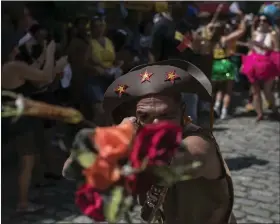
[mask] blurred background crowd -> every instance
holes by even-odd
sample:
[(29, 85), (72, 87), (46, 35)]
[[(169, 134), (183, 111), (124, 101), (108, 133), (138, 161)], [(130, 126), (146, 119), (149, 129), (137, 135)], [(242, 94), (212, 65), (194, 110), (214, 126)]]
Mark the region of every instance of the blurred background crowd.
[[(102, 101), (106, 89), (114, 80), (134, 67), (138, 65), (174, 57), (184, 59), (184, 48), (199, 55), (208, 55), (211, 71), (208, 76), (212, 81), (215, 92), (212, 106), (200, 101), (195, 94), (183, 95), (182, 100), (186, 101), (187, 113), (195, 123), (202, 124), (202, 118), (208, 121), (209, 128), (209, 113), (213, 108), (216, 119), (229, 119), (232, 91), (246, 92), (246, 110), (256, 112), (256, 122), (264, 119), (264, 108), (271, 110), (271, 116), (278, 118), (278, 107), (280, 67), (280, 6), (279, 2), (134, 2), (23, 2), (2, 2), (2, 32), (1, 55), (2, 59), (1, 88), (17, 92), (34, 99), (53, 104), (73, 107), (81, 111), (87, 119), (98, 125), (107, 125), (111, 122), (103, 116)], [(2, 142), (6, 152), (19, 152), (18, 160), (20, 164), (18, 202), (17, 211), (33, 212), (43, 208), (43, 206), (29, 202), (28, 196), (31, 180), (34, 179), (36, 187), (48, 186), (48, 179), (59, 180), (61, 177), (51, 162), (55, 155), (49, 148), (62, 147), (57, 139), (66, 133), (72, 136), (73, 128), (53, 121), (22, 118), (15, 125), (8, 119), (2, 119)], [(165, 21), (171, 21), (184, 37), (174, 37), (179, 40), (188, 37), (185, 44), (175, 52), (169, 49), (173, 44), (168, 38), (168, 32), (173, 27)], [(167, 29), (163, 31), (157, 28), (166, 25)], [(32, 169), (39, 167), (34, 174)]]

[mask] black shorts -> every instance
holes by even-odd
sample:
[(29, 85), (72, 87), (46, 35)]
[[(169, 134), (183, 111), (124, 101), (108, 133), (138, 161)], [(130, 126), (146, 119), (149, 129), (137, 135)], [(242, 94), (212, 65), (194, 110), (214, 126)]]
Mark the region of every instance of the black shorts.
[(2, 130), (2, 143), (3, 145), (7, 144), (12, 141), (16, 141), (20, 139), (20, 143), (22, 147), (21, 147), (17, 149), (19, 154), (22, 155), (39, 154), (40, 152), (40, 148), (42, 148), (42, 143), (44, 140), (44, 129), (42, 120), (36, 118), (30, 117), (21, 117), (18, 121), (14, 122), (9, 118), (4, 118), (3, 117), (1, 126)]

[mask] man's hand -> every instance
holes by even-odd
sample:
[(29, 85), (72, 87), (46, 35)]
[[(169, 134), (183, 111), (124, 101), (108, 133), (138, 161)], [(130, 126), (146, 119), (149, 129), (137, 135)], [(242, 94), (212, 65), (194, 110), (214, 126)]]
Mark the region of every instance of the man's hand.
[(136, 123), (136, 117), (127, 117), (123, 119), (121, 123), (123, 123), (129, 121), (133, 123)]

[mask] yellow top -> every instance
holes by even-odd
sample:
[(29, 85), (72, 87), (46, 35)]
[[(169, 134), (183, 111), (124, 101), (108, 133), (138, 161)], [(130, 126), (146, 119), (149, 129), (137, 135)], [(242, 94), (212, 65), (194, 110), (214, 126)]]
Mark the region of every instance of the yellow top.
[(228, 43), (227, 43), (225, 47), (223, 49), (220, 44), (216, 44), (216, 45), (213, 50), (213, 53), (214, 59), (221, 59), (229, 57), (235, 54), (236, 52), (236, 41), (232, 41)]
[(220, 46), (220, 44), (216, 44), (216, 45), (213, 50), (213, 55), (214, 59), (222, 59), (227, 57), (227, 53), (225, 49)]
[(98, 62), (105, 68), (109, 68), (113, 67), (113, 64), (115, 60), (115, 50), (112, 42), (106, 36), (105, 39), (105, 44), (103, 47), (96, 39), (92, 39), (92, 50), (93, 58), (97, 58)]
[(168, 2), (155, 2), (155, 8), (156, 12), (160, 13), (163, 12), (168, 12)]

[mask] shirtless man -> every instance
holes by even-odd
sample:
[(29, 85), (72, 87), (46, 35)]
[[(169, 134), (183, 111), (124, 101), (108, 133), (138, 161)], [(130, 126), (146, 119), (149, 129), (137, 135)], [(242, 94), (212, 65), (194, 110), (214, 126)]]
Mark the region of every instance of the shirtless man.
[[(107, 90), (104, 97), (104, 111), (113, 117), (114, 122), (118, 123), (125, 119), (129, 119), (135, 122), (136, 129), (147, 124), (163, 120), (169, 120), (181, 125), (184, 129), (184, 137), (183, 144), (186, 150), (185, 156), (183, 161), (174, 159), (172, 162), (189, 164), (190, 161), (197, 160), (201, 161), (203, 165), (190, 173), (194, 179), (180, 182), (169, 188), (166, 195), (162, 190), (163, 187), (153, 186), (149, 192), (144, 195), (144, 200), (139, 200), (142, 206), (142, 217), (145, 221), (152, 222), (159, 220), (164, 220), (164, 223), (170, 224), (174, 222), (181, 224), (202, 224), (206, 223), (217, 224), (236, 223), (232, 214), (233, 200), (233, 187), (229, 171), (222, 157), (218, 146), (215, 139), (211, 133), (203, 129), (188, 122), (184, 118), (184, 112), (185, 106), (181, 104), (180, 97), (180, 92), (197, 93), (204, 101), (211, 101), (212, 88), (210, 83), (204, 73), (191, 63), (180, 60), (168, 60), (152, 64), (139, 66), (114, 81)], [(68, 159), (65, 165), (63, 172), (65, 177), (76, 178), (72, 173), (66, 172), (72, 159)], [(160, 196), (164, 196), (163, 204), (158, 203)], [(157, 210), (155, 213), (160, 215), (153, 216), (155, 209)], [(158, 208), (162, 208), (162, 212), (159, 212)], [(85, 136), (89, 134), (85, 132)]]

